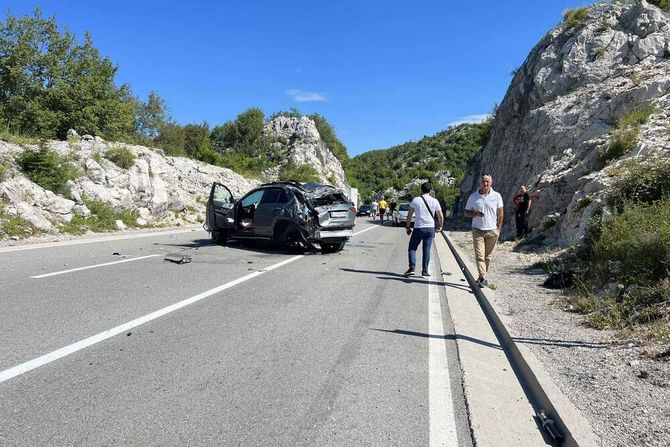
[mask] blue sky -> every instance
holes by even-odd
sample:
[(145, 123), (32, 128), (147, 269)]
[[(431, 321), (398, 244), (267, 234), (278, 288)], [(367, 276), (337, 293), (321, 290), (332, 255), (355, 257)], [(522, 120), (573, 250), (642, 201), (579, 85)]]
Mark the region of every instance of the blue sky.
[(46, 16), (55, 15), (58, 23), (82, 39), (84, 31), (90, 31), (96, 47), (119, 66), (117, 81), (129, 83), (134, 93), (144, 100), (152, 89), (165, 99), (173, 116), (180, 124), (207, 121), (213, 126), (231, 120), (249, 107), (260, 107), (266, 114), (295, 107), (306, 113), (319, 113), (328, 119), (352, 156), (373, 149), (382, 149), (446, 129), (451, 124), (485, 115), (501, 100), (511, 79), (510, 71), (520, 66), (535, 43), (561, 20), (564, 10), (590, 3), (577, 0), (416, 0), (240, 0), (236, 1), (102, 0), (4, 0), (0, 10), (3, 22), (8, 10), (15, 16), (30, 14), (38, 5)]

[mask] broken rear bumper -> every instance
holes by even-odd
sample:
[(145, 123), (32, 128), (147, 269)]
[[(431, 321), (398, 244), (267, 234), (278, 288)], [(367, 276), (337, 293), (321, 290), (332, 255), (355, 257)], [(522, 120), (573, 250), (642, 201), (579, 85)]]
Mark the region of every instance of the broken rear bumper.
[(353, 236), (353, 229), (347, 230), (337, 230), (325, 231), (321, 230), (315, 232), (314, 237), (315, 240), (324, 240), (336, 238), (339, 239), (344, 239), (342, 238), (348, 239)]

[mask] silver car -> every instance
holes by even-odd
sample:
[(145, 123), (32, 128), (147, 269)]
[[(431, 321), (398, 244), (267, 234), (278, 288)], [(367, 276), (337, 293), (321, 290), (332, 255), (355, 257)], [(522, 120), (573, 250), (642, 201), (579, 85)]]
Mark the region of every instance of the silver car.
[[(399, 203), (396, 209), (393, 211), (392, 220), (394, 226), (400, 226), (405, 225), (409, 209), (409, 203)], [(415, 215), (412, 215), (411, 226), (414, 226)]]
[(213, 241), (222, 245), (229, 239), (250, 239), (267, 241), (275, 244), (306, 248), (320, 248), (324, 253), (340, 252), (348, 240), (352, 237), (356, 214), (356, 209), (348, 200), (342, 191), (330, 185), (314, 183), (301, 183), (293, 181), (266, 183), (252, 190), (240, 199), (236, 201), (229, 189), (220, 183), (213, 183), (207, 205), (206, 221), (204, 227), (211, 235)]

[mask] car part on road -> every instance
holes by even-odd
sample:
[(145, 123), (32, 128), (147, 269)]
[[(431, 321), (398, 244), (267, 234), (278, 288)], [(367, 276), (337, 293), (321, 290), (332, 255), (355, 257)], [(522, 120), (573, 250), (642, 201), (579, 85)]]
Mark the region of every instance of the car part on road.
[(178, 264), (185, 264), (189, 263), (193, 260), (190, 256), (181, 254), (179, 253), (169, 253), (171, 254), (166, 254), (164, 257), (164, 261), (167, 261), (172, 262)]

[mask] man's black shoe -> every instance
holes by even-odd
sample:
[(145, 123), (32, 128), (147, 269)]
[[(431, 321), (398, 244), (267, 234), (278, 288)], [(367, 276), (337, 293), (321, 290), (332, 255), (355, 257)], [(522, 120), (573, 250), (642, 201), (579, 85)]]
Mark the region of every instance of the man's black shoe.
[(430, 274), (428, 272), (424, 271), (421, 276), (425, 278), (430, 278)]
[(408, 269), (403, 275), (406, 277), (414, 276), (415, 275), (415, 271), (412, 269)]

